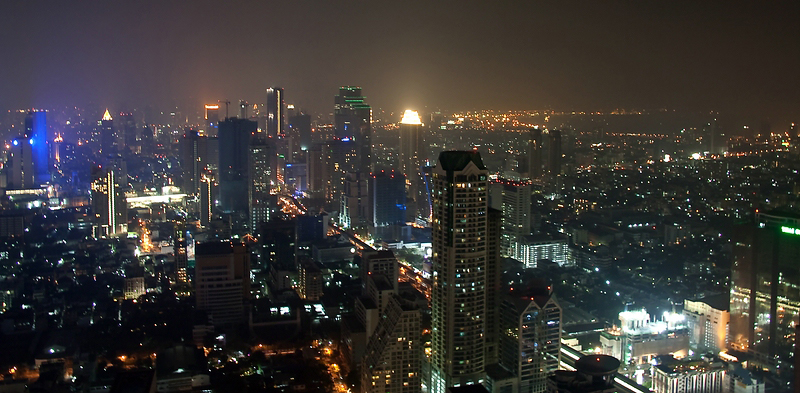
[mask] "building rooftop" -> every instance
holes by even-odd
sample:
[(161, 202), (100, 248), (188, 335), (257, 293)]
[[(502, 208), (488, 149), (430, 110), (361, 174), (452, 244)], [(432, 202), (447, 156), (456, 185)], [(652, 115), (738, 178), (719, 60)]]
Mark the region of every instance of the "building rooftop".
[(440, 167), (447, 171), (458, 171), (463, 170), (472, 161), (479, 169), (484, 170), (486, 169), (478, 152), (466, 151), (444, 151), (440, 153), (438, 160)]

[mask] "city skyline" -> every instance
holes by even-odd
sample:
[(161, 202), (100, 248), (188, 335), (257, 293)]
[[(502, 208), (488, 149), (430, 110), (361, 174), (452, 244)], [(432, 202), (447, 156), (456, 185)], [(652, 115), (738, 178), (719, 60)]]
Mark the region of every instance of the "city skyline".
[[(271, 85), (287, 88), (287, 101), (313, 112), (329, 112), (330, 94), (342, 85), (359, 85), (369, 92), (372, 107), (422, 110), (554, 108), (566, 110), (610, 110), (616, 108), (664, 108), (720, 112), (741, 117), (786, 122), (797, 116), (800, 99), (800, 77), (796, 72), (800, 58), (794, 48), (800, 46), (795, 20), (798, 4), (720, 6), (679, 2), (667, 5), (587, 4), (494, 4), (490, 7), (444, 3), (362, 4), (263, 4), (242, 1), (223, 7), (211, 2), (114, 4), (95, 2), (73, 4), (42, 2), (8, 2), (0, 6), (1, 49), (14, 59), (0, 76), (0, 83), (15, 94), (0, 98), (0, 108), (47, 107), (95, 102), (128, 108), (146, 105), (192, 107), (227, 99), (263, 99), (263, 90)], [(261, 16), (270, 20), (270, 28), (262, 27)]]

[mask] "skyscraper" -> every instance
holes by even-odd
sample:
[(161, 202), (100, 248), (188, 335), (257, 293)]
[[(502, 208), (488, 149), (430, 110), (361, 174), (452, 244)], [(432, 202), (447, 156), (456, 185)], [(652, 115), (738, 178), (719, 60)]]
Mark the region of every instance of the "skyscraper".
[(429, 389), (432, 393), (444, 393), (448, 387), (483, 382), (484, 374), (487, 267), (488, 225), (487, 220), (488, 198), (488, 173), (478, 152), (446, 151), (439, 155), (438, 164), (433, 173), (433, 217), (432, 240), (433, 250), (432, 303), (432, 336), (431, 379)]
[(531, 179), (537, 179), (541, 177), (542, 173), (542, 130), (538, 128), (532, 128), (529, 133), (528, 157), (528, 177)]
[(98, 121), (100, 148), (102, 154), (106, 155), (110, 154), (116, 146), (116, 136), (114, 133), (113, 119), (107, 108), (100, 122)]
[(284, 128), (285, 120), (284, 108), (285, 104), (284, 92), (283, 88), (277, 87), (271, 87), (266, 90), (267, 98), (266, 104), (267, 120), (266, 124), (267, 136), (270, 138), (282, 138), (285, 136), (285, 132)]
[(219, 120), (219, 105), (205, 105), (205, 121), (203, 131), (210, 137), (216, 137), (217, 135)]
[(185, 132), (181, 141), (181, 147), (183, 178), (183, 191), (188, 194), (193, 195), (198, 195), (200, 188), (200, 177), (203, 168), (203, 164), (201, 155), (204, 155), (202, 149), (201, 138), (197, 130), (191, 129), (187, 129)]
[(248, 165), (249, 181), (249, 197), (250, 233), (256, 233), (261, 222), (265, 222), (269, 220), (275, 207), (271, 197), (271, 185), (274, 181), (274, 164), (272, 160), (275, 156), (275, 152), (271, 144), (259, 141), (252, 141), (249, 150), (249, 161)]
[(92, 211), (94, 215), (94, 237), (101, 237), (112, 236), (121, 233), (127, 232), (127, 205), (125, 197), (118, 183), (118, 177), (114, 170), (96, 165), (91, 168), (92, 181), (91, 186)]
[(348, 172), (345, 177), (344, 188), (340, 198), (340, 212), (339, 223), (344, 228), (351, 228), (349, 227), (362, 228), (367, 227), (371, 221), (372, 215), (370, 201), (369, 187), (370, 181), (368, 174), (360, 172)]
[(290, 117), (289, 120), (290, 135), (297, 140), (294, 145), (298, 146), (298, 151), (293, 152), (296, 157), (301, 157), (300, 152), (307, 151), (311, 148), (312, 142), (312, 137), (311, 116), (305, 113), (301, 113)]
[(35, 141), (24, 134), (12, 140), (11, 146), (7, 163), (7, 185), (9, 189), (26, 189), (38, 187), (36, 180), (36, 173), (34, 165), (33, 150), (33, 144)]
[(552, 177), (560, 176), (562, 168), (562, 140), (561, 131), (553, 129), (548, 132), (548, 140), (549, 144), (548, 149), (548, 168), (549, 172)]
[(419, 114), (415, 111), (407, 110), (400, 123), (400, 172), (406, 177), (409, 203), (414, 209), (412, 219), (421, 218), (428, 221), (430, 214), (429, 197), (423, 176), (427, 156), (422, 133), (422, 125)]
[(502, 211), (503, 221), (502, 246), (502, 254), (512, 258), (519, 258), (521, 254), (521, 247), (519, 242), (522, 237), (532, 234), (531, 218), (532, 186), (529, 182), (519, 182), (508, 180), (497, 180), (490, 185), (492, 200), (492, 206)]
[(31, 148), (33, 166), (35, 179), (37, 186), (43, 184), (50, 182), (50, 165), (48, 144), (52, 141), (48, 136), (48, 132), (46, 120), (46, 112), (34, 110), (28, 113), (25, 120), (25, 130), (27, 138)]
[(398, 173), (390, 172), (379, 172), (372, 175), (372, 182), (370, 186), (371, 199), (373, 206), (372, 210), (373, 214), (372, 225), (377, 228), (393, 225), (403, 225), (406, 221), (406, 205), (405, 182), (405, 176)]
[(228, 213), (246, 214), (249, 206), (247, 190), (248, 186), (249, 148), (251, 135), (256, 132), (257, 123), (246, 119), (229, 118), (219, 124), (219, 163), (220, 207), (223, 212)]
[(366, 97), (362, 96), (361, 87), (350, 86), (340, 87), (339, 95), (335, 97), (334, 115), (335, 135), (337, 139), (344, 140), (354, 140), (358, 147), (357, 154), (359, 162), (356, 170), (370, 174), (372, 165), (371, 156), (371, 132), (372, 112), (371, 108), (366, 102)]
[(198, 243), (196, 247), (195, 284), (195, 290), (197, 309), (206, 311), (216, 325), (236, 324), (245, 321), (246, 312), (245, 305), (250, 295), (250, 254), (246, 244), (226, 241), (218, 242)]
[(800, 310), (797, 306), (800, 302), (800, 275), (797, 268), (797, 259), (800, 254), (800, 215), (780, 212), (756, 213), (756, 223), (743, 225), (734, 230), (730, 307), (730, 344), (733, 348), (758, 355), (758, 359), (766, 360), (771, 365), (789, 362), (795, 338), (794, 326), (800, 316)]

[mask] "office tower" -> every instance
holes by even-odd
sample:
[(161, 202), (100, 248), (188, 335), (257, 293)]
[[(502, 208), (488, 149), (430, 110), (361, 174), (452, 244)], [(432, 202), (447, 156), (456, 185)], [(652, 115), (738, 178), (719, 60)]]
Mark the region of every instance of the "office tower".
[(283, 138), (285, 134), (284, 126), (285, 122), (285, 117), (284, 108), (285, 104), (284, 89), (279, 87), (271, 87), (266, 90), (267, 95), (266, 108), (267, 116), (266, 129), (268, 138)]
[(800, 250), (800, 219), (796, 214), (777, 212), (756, 213), (756, 224), (739, 225), (734, 232), (732, 241), (734, 246), (733, 255), (730, 308), (730, 347), (754, 354), (760, 359), (769, 359), (767, 365), (785, 364), (789, 361), (795, 336), (794, 326), (800, 316), (796, 305), (800, 300), (800, 293), (795, 289), (800, 283), (800, 277), (797, 273), (796, 263)]
[(391, 250), (383, 250), (371, 251), (364, 251), (361, 256), (360, 271), (362, 282), (362, 287), (366, 287), (366, 277), (373, 274), (386, 276), (391, 285), (394, 290), (398, 290), (399, 266), (397, 259)]
[(253, 141), (249, 148), (249, 154), (248, 173), (250, 174), (248, 199), (249, 203), (250, 225), (251, 234), (256, 232), (260, 223), (269, 221), (275, 206), (271, 197), (271, 186), (274, 182), (273, 165), (272, 159), (276, 156), (272, 145), (263, 142)]
[(8, 178), (7, 179), (7, 185), (9, 189), (30, 189), (40, 186), (36, 180), (36, 171), (34, 166), (33, 147), (34, 140), (24, 134), (12, 140), (11, 146), (7, 163)]
[(219, 105), (205, 105), (205, 118), (204, 127), (203, 129), (204, 133), (210, 137), (215, 137), (218, 135), (219, 115)]
[(326, 157), (327, 150), (325, 144), (320, 143), (318, 144), (313, 144), (311, 148), (307, 151), (306, 158), (308, 174), (308, 190), (310, 194), (321, 197), (324, 197), (328, 188), (328, 178), (326, 163), (327, 162)]
[(548, 139), (549, 144), (548, 149), (549, 156), (548, 161), (548, 169), (551, 176), (554, 177), (561, 175), (562, 165), (562, 139), (561, 130), (549, 130)]
[(121, 154), (115, 153), (106, 157), (106, 163), (105, 167), (109, 170), (114, 172), (117, 185), (122, 193), (126, 191), (130, 188), (128, 176), (127, 161)]
[(182, 282), (187, 282), (188, 280), (187, 272), (188, 264), (188, 259), (186, 231), (186, 222), (182, 219), (178, 219), (175, 221), (172, 241), (173, 239), (173, 255), (177, 281)]
[(709, 352), (717, 353), (726, 349), (727, 345), (727, 336), (729, 327), (730, 313), (727, 311), (730, 305), (729, 294), (726, 294), (694, 300), (686, 299), (684, 303), (684, 309), (683, 314), (685, 318), (689, 332), (689, 344), (692, 349), (699, 353)]
[(198, 195), (200, 188), (200, 178), (203, 168), (202, 156), (205, 152), (201, 152), (202, 147), (201, 142), (201, 138), (197, 130), (191, 129), (187, 129), (184, 134), (181, 140), (181, 156), (183, 175), (183, 192), (190, 195)]
[(370, 192), (372, 196), (373, 212), (372, 225), (377, 228), (389, 226), (400, 226), (405, 224), (406, 220), (406, 208), (405, 177), (399, 173), (389, 172), (379, 172), (372, 175), (372, 182), (370, 186)]
[(551, 290), (544, 290), (529, 296), (506, 296), (500, 307), (500, 364), (513, 373), (518, 382), (519, 392), (531, 393), (546, 392), (546, 375), (560, 368), (561, 354), (561, 309)]
[(313, 142), (312, 139), (312, 135), (311, 116), (305, 113), (301, 113), (291, 116), (289, 119), (289, 133), (291, 134), (292, 138), (298, 141), (294, 144), (298, 147), (298, 151), (293, 152), (296, 157), (301, 157), (298, 153), (309, 150)]
[(366, 97), (362, 96), (361, 87), (348, 86), (340, 88), (339, 95), (335, 97), (335, 102), (334, 113), (335, 137), (340, 140), (354, 140), (357, 145), (357, 149), (358, 163), (356, 167), (358, 171), (369, 173), (372, 171), (371, 153), (371, 132), (372, 112), (371, 108), (365, 101)]
[(100, 148), (101, 153), (105, 155), (110, 154), (116, 146), (116, 140), (114, 132), (113, 119), (107, 108), (102, 118), (98, 123)]
[(119, 145), (130, 151), (134, 151), (138, 140), (136, 122), (132, 113), (128, 112), (122, 112), (119, 116), (119, 128), (120, 138)]
[(246, 190), (248, 190), (249, 146), (250, 136), (256, 132), (257, 123), (246, 119), (229, 118), (219, 123), (219, 184), (220, 188), (219, 205), (222, 212), (243, 215), (247, 214), (249, 206), (248, 198), (249, 194)]
[(91, 175), (92, 179), (91, 188), (92, 209), (94, 216), (94, 236), (99, 237), (114, 236), (114, 235), (127, 232), (127, 205), (125, 197), (118, 183), (117, 176), (114, 170), (96, 165), (91, 168)]
[(528, 158), (528, 177), (531, 179), (539, 179), (542, 174), (542, 130), (538, 128), (532, 128), (529, 133)]
[(246, 311), (245, 307), (250, 295), (250, 253), (246, 244), (228, 241), (216, 242), (198, 243), (196, 247), (195, 278), (195, 292), (197, 309), (206, 311), (215, 325), (224, 325), (240, 323), (246, 320)]
[(432, 393), (442, 393), (449, 387), (483, 382), (485, 341), (487, 244), (488, 173), (478, 152), (446, 151), (439, 155), (437, 167), (433, 171), (433, 217), (432, 240), (433, 249), (432, 306), (432, 335), (431, 380), (429, 388)]
[(50, 182), (50, 173), (49, 144), (51, 140), (48, 135), (46, 119), (46, 111), (29, 111), (25, 120), (25, 134), (31, 149), (35, 182), (39, 185)]
[(491, 201), (491, 206), (502, 211), (503, 221), (502, 246), (502, 255), (513, 258), (519, 258), (521, 250), (520, 240), (524, 237), (532, 234), (531, 215), (532, 193), (532, 185), (527, 182), (519, 182), (502, 179), (490, 183)]
[(421, 334), (421, 318), (420, 311), (402, 300), (398, 295), (392, 293), (384, 310), (383, 315), (367, 345), (365, 358), (361, 368), (362, 373), (361, 384), (363, 393), (381, 393), (385, 392), (416, 393), (421, 391), (421, 377), (423, 350), (423, 344)]
[(486, 311), (485, 356), (484, 363), (488, 365), (498, 363), (499, 349), (500, 315), (499, 317), (500, 301), (500, 296), (502, 289), (502, 275), (503, 271), (501, 253), (501, 235), (503, 230), (502, 223), (503, 216), (500, 210), (489, 208), (487, 214), (487, 252), (486, 275)]
[(152, 156), (155, 148), (154, 134), (152, 130), (148, 125), (144, 125), (140, 131), (140, 137), (141, 153), (146, 156)]
[(422, 124), (419, 115), (416, 111), (406, 110), (400, 124), (400, 172), (406, 177), (409, 203), (413, 208), (411, 219), (421, 218), (427, 221), (430, 215), (430, 210), (428, 190), (425, 186), (424, 169), (427, 159), (427, 150), (424, 144), (422, 132)]
[(214, 204), (214, 198), (216, 186), (216, 182), (212, 174), (208, 172), (201, 174), (200, 191), (200, 221), (202, 226), (208, 226), (213, 218)]
[(138, 266), (136, 267), (129, 267), (125, 269), (125, 275), (124, 298), (126, 300), (134, 300), (146, 294), (146, 289), (144, 275), (144, 269)]
[(359, 160), (357, 155), (359, 146), (352, 140), (331, 140), (326, 142), (323, 148), (324, 171), (323, 180), (325, 183), (325, 196), (328, 201), (338, 201), (344, 189), (344, 185), (347, 173), (356, 172)]
[(345, 174), (344, 188), (340, 198), (340, 208), (339, 225), (345, 228), (365, 228), (370, 224), (370, 220), (372, 216), (370, 201), (369, 186), (369, 178), (368, 174), (357, 172), (350, 172)]
[(248, 102), (244, 100), (240, 100), (239, 103), (239, 118), (243, 119), (247, 119), (248, 118), (247, 114), (248, 106)]

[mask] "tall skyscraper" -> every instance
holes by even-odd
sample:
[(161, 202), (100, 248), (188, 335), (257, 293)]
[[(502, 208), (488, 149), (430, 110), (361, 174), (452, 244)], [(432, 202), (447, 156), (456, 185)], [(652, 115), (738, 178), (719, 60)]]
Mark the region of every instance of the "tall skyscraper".
[(136, 148), (138, 139), (137, 134), (136, 120), (134, 118), (133, 114), (129, 112), (122, 112), (119, 116), (119, 128), (120, 138), (119, 145), (130, 151)]
[(549, 144), (548, 149), (548, 169), (551, 176), (555, 177), (560, 175), (562, 170), (562, 138), (561, 131), (553, 129), (548, 132), (548, 140)]
[(312, 135), (311, 116), (305, 113), (301, 113), (290, 117), (289, 120), (289, 128), (292, 138), (297, 140), (294, 144), (298, 147), (298, 151), (293, 152), (296, 157), (301, 157), (300, 153), (309, 150), (312, 144)]
[(38, 187), (36, 179), (36, 171), (34, 165), (33, 148), (34, 140), (24, 134), (12, 140), (11, 146), (7, 163), (7, 185), (9, 189), (28, 189)]
[(426, 164), (427, 155), (421, 130), (423, 126), (419, 115), (416, 111), (406, 110), (400, 124), (400, 172), (406, 177), (409, 203), (413, 208), (412, 219), (421, 218), (427, 221), (430, 215), (429, 193), (425, 185), (424, 174), (424, 168)]
[(32, 157), (35, 180), (38, 186), (50, 182), (50, 172), (49, 145), (52, 141), (48, 134), (48, 130), (46, 120), (46, 111), (36, 110), (28, 112), (25, 121), (25, 130), (27, 138), (31, 148)]
[(369, 173), (372, 171), (371, 148), (371, 134), (372, 112), (371, 108), (366, 102), (366, 97), (362, 96), (361, 87), (350, 86), (340, 87), (339, 95), (335, 97), (334, 116), (335, 134), (336, 138), (344, 141), (349, 140), (354, 140), (358, 147), (357, 152), (359, 163), (357, 167), (360, 172)]
[(546, 379), (548, 374), (559, 369), (561, 357), (561, 308), (551, 291), (531, 296), (509, 296), (504, 299), (500, 308), (500, 364), (513, 373), (519, 384), (519, 392), (532, 393), (542, 393), (546, 391)]
[(94, 237), (101, 237), (112, 236), (121, 233), (127, 232), (127, 203), (124, 194), (119, 186), (117, 173), (110, 168), (106, 168), (96, 165), (91, 168), (92, 181), (91, 186), (92, 210), (94, 217)]
[(111, 154), (116, 146), (116, 136), (114, 133), (114, 125), (112, 116), (110, 114), (107, 108), (102, 118), (98, 123), (101, 153), (105, 155)]
[(257, 123), (246, 119), (229, 118), (219, 123), (219, 177), (220, 193), (219, 202), (221, 210), (226, 213), (235, 213), (246, 216), (249, 206), (248, 197), (248, 187), (249, 149), (251, 135), (255, 133), (257, 128)]
[(377, 228), (394, 225), (404, 225), (406, 221), (406, 211), (405, 176), (398, 173), (390, 172), (379, 172), (372, 175), (372, 182), (370, 186), (371, 199), (373, 206), (372, 210), (373, 214), (372, 225)]
[(284, 126), (285, 122), (285, 113), (284, 109), (285, 105), (284, 89), (279, 87), (271, 87), (266, 90), (267, 98), (266, 104), (267, 120), (266, 124), (267, 132), (267, 136), (270, 138), (283, 138), (285, 134)]
[(197, 195), (200, 190), (200, 178), (203, 168), (203, 163), (202, 156), (204, 155), (202, 142), (206, 138), (200, 136), (197, 130), (191, 129), (187, 129), (185, 132), (181, 141), (181, 147), (183, 178), (183, 191), (188, 194), (193, 195)]
[(429, 389), (432, 393), (444, 393), (449, 386), (483, 383), (484, 378), (485, 357), (487, 264), (488, 228), (487, 216), (488, 204), (488, 173), (478, 152), (446, 151), (440, 154), (437, 167), (433, 171), (433, 219), (432, 236), (433, 254), (432, 297), (432, 332), (431, 379)]
[(532, 128), (529, 133), (528, 157), (528, 177), (531, 179), (537, 179), (541, 177), (542, 173), (542, 130), (538, 128)]
[(372, 216), (372, 207), (370, 203), (369, 185), (370, 181), (368, 174), (359, 172), (350, 172), (345, 175), (344, 188), (340, 200), (340, 215), (339, 223), (344, 228), (365, 228), (370, 224)]
[(213, 104), (215, 105), (205, 105), (205, 121), (203, 130), (205, 134), (211, 137), (215, 137), (218, 135), (219, 115), (219, 105)]
[(800, 293), (797, 289), (800, 284), (800, 275), (797, 268), (797, 261), (800, 254), (800, 215), (778, 212), (756, 213), (756, 224), (741, 225), (733, 232), (733, 256), (730, 305), (730, 345), (735, 349), (755, 354), (758, 359), (766, 360), (771, 365), (789, 363), (795, 339), (795, 326), (800, 316)]
[(218, 242), (198, 243), (196, 247), (195, 282), (195, 290), (197, 309), (207, 311), (215, 325), (223, 325), (240, 323), (246, 321), (246, 303), (249, 299), (250, 293), (250, 254), (246, 244), (226, 241)]
[(531, 216), (532, 186), (529, 182), (519, 182), (508, 180), (497, 180), (490, 185), (492, 206), (502, 211), (503, 219), (502, 248), (502, 255), (517, 259), (521, 254), (521, 247), (520, 242), (521, 238), (532, 234)]
[(271, 186), (274, 181), (274, 163), (275, 151), (271, 144), (259, 141), (252, 141), (249, 148), (249, 161), (248, 165), (249, 181), (249, 195), (248, 199), (249, 203), (250, 225), (250, 233), (256, 233), (260, 223), (269, 221), (275, 207), (271, 195)]

